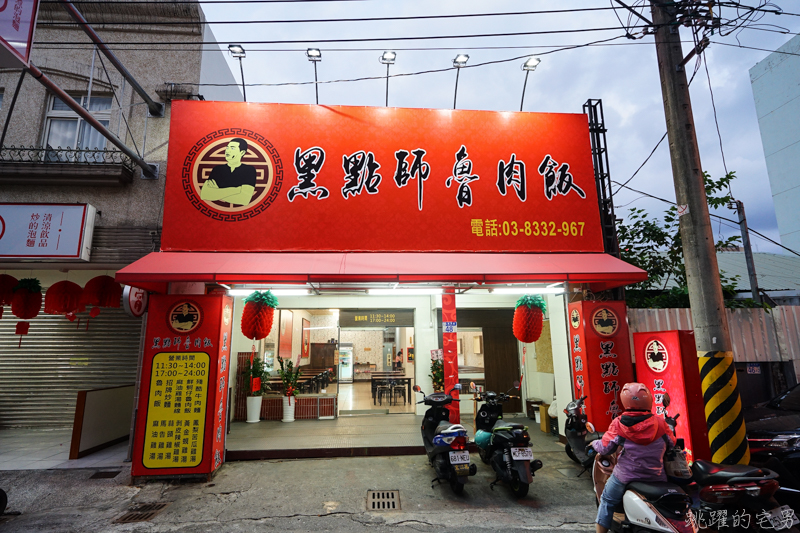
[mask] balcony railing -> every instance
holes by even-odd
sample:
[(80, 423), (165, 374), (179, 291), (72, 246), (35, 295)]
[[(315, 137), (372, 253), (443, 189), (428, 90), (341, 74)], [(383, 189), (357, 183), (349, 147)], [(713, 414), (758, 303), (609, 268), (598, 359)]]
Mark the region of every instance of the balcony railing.
[(42, 147), (7, 146), (0, 148), (0, 184), (12, 184), (108, 185), (120, 185), (131, 181), (136, 167), (131, 159), (120, 151), (108, 149), (82, 149)]

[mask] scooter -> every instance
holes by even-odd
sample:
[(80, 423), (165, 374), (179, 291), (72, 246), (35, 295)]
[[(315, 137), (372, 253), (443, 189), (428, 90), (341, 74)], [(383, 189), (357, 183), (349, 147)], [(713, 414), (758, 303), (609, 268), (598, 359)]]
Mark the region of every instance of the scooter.
[(426, 396), (418, 385), (413, 386), (414, 391), (423, 394), (423, 399), (416, 404), (422, 403), (431, 407), (425, 413), (421, 429), (422, 439), (429, 462), (436, 472), (436, 477), (431, 482), (448, 481), (452, 490), (456, 494), (461, 494), (469, 476), (474, 476), (477, 472), (477, 466), (470, 463), (470, 457), (467, 440), (467, 430), (460, 424), (453, 424), (449, 422), (449, 411), (444, 407), (454, 401), (451, 395), (454, 390), (461, 390), (461, 385), (457, 383), (449, 393), (435, 393)]
[[(769, 531), (798, 532), (797, 526), (800, 522), (790, 505), (780, 505), (773, 496), (781, 490), (777, 473), (767, 468), (745, 465), (723, 465), (704, 460), (696, 460), (689, 471), (680, 463), (684, 440), (678, 439), (675, 449), (678, 453), (665, 459), (665, 470), (670, 481), (684, 485), (693, 498), (693, 519), (702, 530), (719, 530), (727, 532), (752, 531)], [(666, 420), (674, 434), (679, 414), (671, 418), (666, 410), (670, 404), (669, 394), (665, 394), (663, 402)]]
[(589, 434), (594, 433), (594, 427), (588, 422), (587, 417), (583, 409), (587, 395), (575, 400), (571, 401), (564, 410), (567, 417), (565, 425), (565, 434), (567, 441), (565, 448), (567, 455), (575, 462), (582, 465), (586, 472), (593, 464), (593, 458), (588, 455), (585, 450), (587, 445), (591, 440), (595, 440), (597, 437)]
[[(477, 411), (475, 440), (482, 462), (491, 465), (497, 476), (495, 481), (490, 484), (491, 489), (501, 481), (507, 483), (515, 497), (521, 498), (527, 495), (534, 473), (542, 467), (542, 461), (533, 457), (528, 430), (526, 426), (514, 423), (506, 423), (502, 421), (502, 404), (512, 398), (508, 393), (497, 393), (488, 391), (478, 393), (475, 399), (484, 402)], [(519, 390), (520, 382), (515, 381), (514, 388)], [(475, 389), (474, 382), (470, 388)]]

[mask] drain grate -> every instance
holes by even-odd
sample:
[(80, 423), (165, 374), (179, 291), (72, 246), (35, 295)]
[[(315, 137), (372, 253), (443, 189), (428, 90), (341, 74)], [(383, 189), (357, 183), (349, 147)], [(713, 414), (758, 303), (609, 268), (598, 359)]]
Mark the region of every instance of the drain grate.
[(121, 471), (97, 471), (88, 479), (112, 479), (121, 473)]
[(383, 511), (400, 510), (400, 505), (399, 490), (371, 490), (367, 492), (367, 510)]
[(140, 505), (132, 509), (114, 521), (114, 523), (128, 523), (148, 521), (158, 514), (172, 502), (162, 503), (153, 503)]

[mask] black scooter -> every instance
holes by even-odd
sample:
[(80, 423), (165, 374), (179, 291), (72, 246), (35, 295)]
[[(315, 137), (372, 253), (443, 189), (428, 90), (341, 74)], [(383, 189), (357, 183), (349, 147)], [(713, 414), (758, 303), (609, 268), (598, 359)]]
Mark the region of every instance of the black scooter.
[(424, 399), (416, 403), (422, 403), (431, 407), (425, 413), (421, 429), (422, 438), (428, 459), (437, 476), (432, 482), (448, 481), (452, 490), (456, 494), (461, 494), (469, 476), (475, 475), (478, 467), (470, 462), (467, 439), (467, 431), (462, 425), (449, 423), (449, 412), (445, 406), (455, 401), (450, 394), (455, 390), (461, 390), (461, 385), (457, 383), (449, 393), (436, 393), (426, 396), (419, 386), (415, 384), (413, 391), (423, 394)]
[[(528, 430), (526, 426), (514, 423), (507, 423), (502, 420), (502, 404), (513, 397), (505, 393), (487, 392), (479, 392), (476, 397), (483, 402), (477, 412), (475, 442), (478, 447), (480, 456), (483, 462), (491, 465), (497, 476), (495, 481), (490, 484), (491, 489), (501, 481), (507, 483), (514, 495), (520, 499), (527, 495), (534, 473), (542, 467), (542, 461), (533, 457)], [(518, 389), (520, 385), (519, 381), (515, 381), (514, 388)], [(470, 386), (474, 389), (474, 383)]]
[(565, 425), (565, 434), (567, 441), (565, 448), (567, 455), (575, 462), (583, 466), (585, 471), (591, 468), (595, 460), (587, 454), (586, 449), (587, 444), (597, 438), (593, 425), (589, 423), (586, 415), (583, 409), (585, 400), (588, 396), (584, 396), (576, 400), (574, 400), (569, 403), (564, 411), (567, 415), (567, 419)]

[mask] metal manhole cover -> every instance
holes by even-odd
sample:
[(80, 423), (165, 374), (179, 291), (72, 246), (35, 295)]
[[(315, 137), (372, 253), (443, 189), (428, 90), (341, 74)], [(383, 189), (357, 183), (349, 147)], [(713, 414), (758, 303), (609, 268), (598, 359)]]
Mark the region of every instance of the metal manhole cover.
[(367, 492), (367, 511), (383, 511), (400, 510), (399, 490), (371, 490)]
[(122, 472), (118, 470), (119, 471), (98, 471), (93, 474), (89, 479), (113, 479)]
[(172, 502), (167, 502), (165, 503), (153, 503), (140, 505), (132, 509), (114, 521), (114, 523), (128, 523), (148, 521), (158, 514)]

